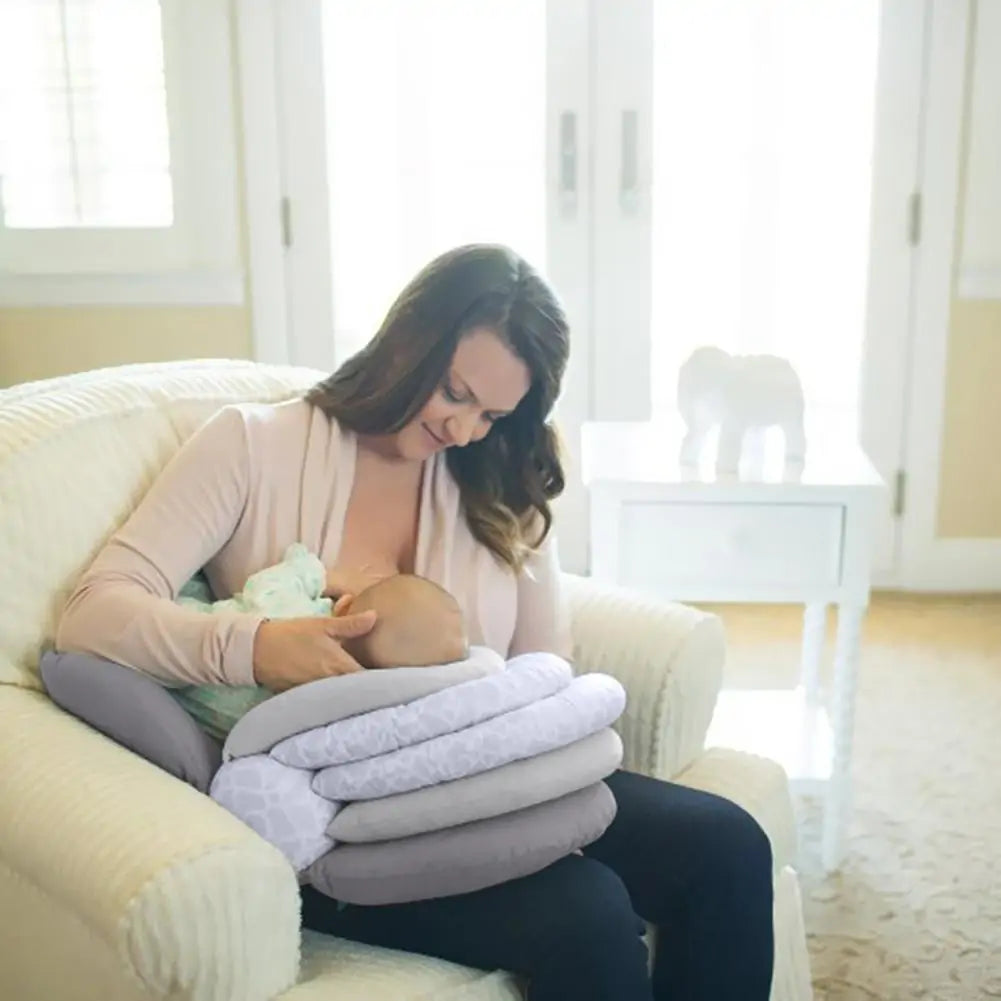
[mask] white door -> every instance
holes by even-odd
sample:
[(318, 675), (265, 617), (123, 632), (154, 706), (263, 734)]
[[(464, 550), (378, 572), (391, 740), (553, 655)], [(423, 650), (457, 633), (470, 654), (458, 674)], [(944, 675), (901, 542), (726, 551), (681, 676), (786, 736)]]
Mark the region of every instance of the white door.
[(863, 344), (859, 404), (859, 438), (863, 447), (889, 487), (888, 503), (874, 537), (873, 571), (875, 584), (899, 584), (902, 568), (902, 548), (908, 394), (913, 361), (913, 291), (920, 248), (922, 109), (927, 69), (924, 56), (929, 35), (930, 3), (916, 0), (883, 0), (881, 13), (870, 226), (870, 250), (865, 339)]
[[(290, 360), (331, 371), (372, 337), (396, 294), (422, 266), (443, 250), (468, 242), (508, 243), (553, 282), (562, 297), (573, 327), (573, 359), (558, 414), (573, 460), (587, 407), (589, 297), (588, 0), (327, 0), (318, 3), (278, 0), (276, 11), (278, 101), (288, 249), (284, 260)], [(573, 477), (559, 511), (562, 556), (565, 567), (582, 570), (586, 561), (586, 498)]]
[[(682, 0), (630, 3), (596, 5), (597, 87), (605, 110), (595, 117), (605, 129), (595, 166), (594, 360), (596, 417), (604, 419), (670, 418), (675, 412), (677, 368), (695, 347), (711, 343), (736, 353), (774, 353), (791, 358), (801, 377), (808, 404), (808, 447), (822, 449), (830, 435), (858, 436), (888, 483), (901, 467), (911, 274), (914, 253), (909, 234), (910, 197), (917, 187), (924, 3), (907, 0)], [(877, 568), (887, 573), (895, 565), (897, 526), (889, 502), (878, 540)], [(648, 80), (636, 64), (653, 66)], [(777, 432), (769, 446), (782, 446)]]
[[(444, 248), (472, 240), (509, 242), (550, 277), (566, 302), (574, 330), (571, 367), (559, 415), (569, 450), (568, 491), (559, 506), (561, 555), (568, 570), (587, 567), (587, 504), (577, 471), (580, 423), (586, 419), (639, 420), (673, 414), (677, 368), (693, 347), (710, 342), (740, 353), (774, 352), (790, 357), (801, 374), (809, 404), (809, 447), (822, 449), (829, 434), (858, 436), (889, 484), (902, 464), (913, 250), (909, 230), (911, 196), (917, 184), (925, 0), (392, 0), (275, 0), (282, 185), (288, 202), (284, 281), (290, 360), (330, 370), (372, 334), (394, 295), (421, 265)], [(899, 546), (890, 504), (878, 540), (877, 570), (892, 572)]]

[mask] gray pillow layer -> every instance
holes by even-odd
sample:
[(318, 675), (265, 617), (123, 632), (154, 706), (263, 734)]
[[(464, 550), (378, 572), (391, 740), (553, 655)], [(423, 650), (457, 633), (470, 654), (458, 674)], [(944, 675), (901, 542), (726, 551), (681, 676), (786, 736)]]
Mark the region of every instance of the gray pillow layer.
[(221, 762), (221, 746), (203, 731), (162, 685), (138, 671), (90, 654), (50, 652), (44, 654), (40, 663), (40, 672), (49, 695), (56, 704), (114, 740), (203, 792), (207, 792), (212, 779)]
[(600, 837), (615, 818), (616, 804), (609, 788), (602, 781), (568, 795), (518, 811), (458, 826), (387, 842), (339, 845), (305, 870), (305, 879), (321, 892), (345, 903), (368, 905), (399, 903), (466, 893), (536, 872)]
[(326, 832), (337, 842), (362, 843), (385, 841), (442, 829), (515, 811), (557, 798), (592, 785), (613, 773), (621, 763), (623, 751), (620, 737), (609, 727), (561, 748), (457, 780), (372, 800), (349, 803), (334, 817)]
[(268, 752), (278, 742), (296, 734), (352, 716), (389, 706), (406, 703), (449, 687), (503, 669), (504, 663), (496, 653), (485, 648), (477, 648), (467, 660), (447, 665), (417, 668), (411, 667), (361, 671), (311, 682), (281, 693), (256, 706), (234, 725), (223, 747), (224, 760)]

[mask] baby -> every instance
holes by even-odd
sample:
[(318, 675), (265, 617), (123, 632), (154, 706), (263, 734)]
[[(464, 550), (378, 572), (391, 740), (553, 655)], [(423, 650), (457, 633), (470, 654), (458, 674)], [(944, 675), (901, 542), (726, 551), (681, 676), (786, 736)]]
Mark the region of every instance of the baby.
[[(371, 632), (363, 636), (341, 641), (344, 648), (363, 668), (421, 667), (458, 661), (468, 657), (469, 647), (464, 618), (455, 597), (429, 580), (409, 573), (386, 577), (353, 596), (345, 596), (335, 604), (321, 594), (327, 577), (322, 563), (298, 543), (289, 547), (282, 562), (250, 576), (243, 590), (229, 599), (213, 602), (207, 583), (196, 577), (181, 589), (177, 603), (212, 615), (227, 611), (249, 612), (272, 618), (355, 614), (374, 608), (377, 620)], [(171, 690), (171, 694), (208, 734), (223, 740), (241, 716), (274, 693), (261, 686), (196, 685)]]
[(464, 618), (455, 597), (434, 583), (417, 575), (399, 574), (381, 580), (365, 589), (355, 597), (338, 602), (334, 614), (342, 615), (361, 613), (373, 608), (377, 614), (375, 626), (367, 635), (341, 641), (344, 649), (364, 668), (421, 667), (463, 660), (468, 656), (469, 647)]

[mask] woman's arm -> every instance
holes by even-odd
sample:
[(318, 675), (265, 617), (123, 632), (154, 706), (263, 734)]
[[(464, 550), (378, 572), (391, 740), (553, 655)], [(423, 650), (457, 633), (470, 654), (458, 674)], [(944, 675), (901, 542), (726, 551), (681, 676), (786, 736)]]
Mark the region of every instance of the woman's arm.
[(517, 613), (515, 629), (509, 652), (510, 656), (531, 652), (552, 652), (569, 660), (572, 656), (572, 642), (568, 607), (560, 587), (560, 573), (555, 535), (551, 531), (540, 547), (533, 553), (517, 577)]
[(215, 616), (177, 606), (173, 601), (179, 588), (220, 550), (230, 538), (245, 506), (249, 487), (249, 460), (244, 419), (237, 408), (223, 408), (186, 442), (159, 475), (128, 521), (115, 533), (80, 580), (63, 613), (56, 635), (56, 648), (91, 653), (140, 670), (168, 683), (253, 683), (253, 643), (261, 617), (237, 612)]

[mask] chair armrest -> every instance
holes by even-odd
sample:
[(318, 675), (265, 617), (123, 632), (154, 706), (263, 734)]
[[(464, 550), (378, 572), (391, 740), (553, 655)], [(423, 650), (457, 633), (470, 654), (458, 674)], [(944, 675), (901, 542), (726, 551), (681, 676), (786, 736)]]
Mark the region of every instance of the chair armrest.
[[(278, 851), (204, 795), (148, 763), (57, 708), (43, 693), (0, 685), (0, 853), (8, 890), (3, 908), (19, 912), (20, 923), (42, 923), (45, 915), (59, 915), (59, 935), (43, 925), (33, 929), (35, 959), (3, 953), (16, 947), (0, 941), (0, 968), (40, 998), (38, 988), (54, 975), (32, 967), (61, 963), (70, 968), (60, 999), (92, 998), (97, 981), (133, 985), (129, 995), (187, 1001), (266, 1001), (296, 982), (299, 953), (299, 896), (295, 873)], [(74, 944), (64, 941), (68, 928), (78, 938)]]
[(679, 604), (656, 600), (619, 588), (566, 573), (561, 577), (570, 608), (576, 669), (579, 673), (602, 672), (618, 678), (628, 695), (627, 709), (616, 726), (624, 744), (623, 768), (669, 780), (687, 767), (701, 752), (721, 684), (725, 649), (723, 626), (718, 617)]

